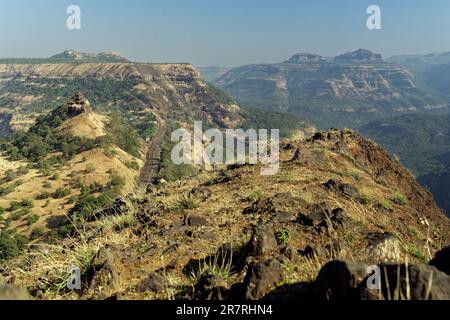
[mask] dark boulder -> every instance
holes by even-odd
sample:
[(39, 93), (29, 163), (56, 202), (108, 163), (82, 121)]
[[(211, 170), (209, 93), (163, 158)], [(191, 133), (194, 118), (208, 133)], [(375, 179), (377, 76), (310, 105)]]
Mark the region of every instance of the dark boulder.
[(300, 213), (296, 221), (302, 225), (310, 227), (314, 227), (316, 231), (320, 232), (324, 230), (327, 230), (333, 227), (337, 229), (344, 226), (352, 220), (347, 216), (342, 208), (331, 209), (328, 203), (325, 202), (317, 204), (314, 204), (309, 207), (309, 214)]
[(203, 201), (205, 201), (212, 197), (212, 191), (209, 189), (205, 187), (199, 187), (192, 189), (191, 194), (191, 195)]
[(161, 292), (167, 289), (169, 285), (169, 284), (166, 278), (159, 274), (155, 272), (154, 272), (150, 274), (149, 274), (147, 278), (142, 281), (138, 286), (137, 290), (142, 293), (147, 292), (151, 292), (156, 293)]
[(271, 227), (268, 225), (261, 223), (255, 227), (251, 238), (249, 244), (249, 255), (255, 258), (261, 258), (267, 256), (271, 254), (277, 250), (277, 241), (274, 233)]
[(288, 212), (292, 213), (297, 211), (298, 208), (307, 207), (308, 205), (305, 201), (300, 198), (293, 197), (290, 193), (286, 192), (287, 193), (281, 193), (269, 198), (263, 198), (257, 201), (243, 211), (243, 214), (264, 214), (273, 216), (281, 212)]
[(273, 221), (275, 222), (282, 223), (286, 223), (290, 222), (295, 221), (295, 218), (293, 214), (285, 211), (281, 211), (273, 215)]
[(89, 286), (89, 290), (95, 294), (97, 298), (102, 299), (110, 296), (118, 290), (120, 285), (120, 277), (113, 257), (111, 253), (107, 249), (103, 247), (99, 251), (92, 261), (92, 266), (89, 272), (92, 275)]
[(284, 272), (283, 268), (280, 262), (276, 259), (271, 259), (261, 263), (252, 263), (249, 267), (242, 285), (242, 298), (246, 300), (258, 300), (262, 298), (272, 290), (283, 280), (283, 276)]
[(193, 227), (199, 227), (208, 225), (208, 220), (205, 218), (198, 216), (186, 216), (185, 219), (185, 225)]
[(434, 266), (438, 269), (447, 274), (450, 275), (450, 245), (442, 250), (436, 253), (435, 257), (430, 261), (430, 265)]
[(367, 277), (367, 265), (359, 263), (338, 261), (333, 261), (328, 263), (321, 269), (317, 278), (314, 284), (318, 300), (334, 300), (338, 301), (349, 300), (357, 300), (359, 297), (358, 285)]
[(331, 179), (325, 183), (324, 187), (335, 192), (339, 192), (347, 196), (352, 198), (356, 198), (357, 197), (359, 193), (357, 189), (353, 185), (344, 183), (340, 181), (332, 179)]
[(200, 277), (195, 287), (195, 294), (194, 298), (197, 300), (223, 300), (229, 295), (229, 291), (226, 287), (226, 283), (224, 279), (210, 271), (205, 271)]
[(450, 276), (440, 271), (433, 266), (423, 265), (405, 265), (392, 264), (388, 265), (380, 265), (380, 290), (373, 289), (369, 289), (367, 285), (367, 280), (361, 282), (360, 287), (360, 299), (365, 300), (377, 300), (381, 299), (390, 300), (450, 300)]

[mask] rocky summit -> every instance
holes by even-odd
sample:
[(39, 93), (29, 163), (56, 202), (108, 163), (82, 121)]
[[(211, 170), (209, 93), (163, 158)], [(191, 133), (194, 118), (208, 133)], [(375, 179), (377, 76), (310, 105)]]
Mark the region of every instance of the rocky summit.
[(82, 114), (87, 114), (91, 112), (92, 111), (91, 109), (90, 102), (84, 97), (82, 93), (78, 92), (69, 100), (67, 104), (68, 106), (68, 113), (69, 117), (73, 117)]

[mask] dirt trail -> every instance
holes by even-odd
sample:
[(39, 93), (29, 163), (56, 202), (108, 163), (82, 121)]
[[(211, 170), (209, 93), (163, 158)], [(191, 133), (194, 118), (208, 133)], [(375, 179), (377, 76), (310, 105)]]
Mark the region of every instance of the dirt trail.
[(160, 162), (161, 144), (165, 134), (167, 126), (165, 122), (162, 122), (160, 127), (157, 133), (151, 142), (146, 156), (146, 160), (141, 172), (139, 180), (140, 184), (147, 185), (155, 183), (157, 179), (160, 168)]
[(157, 132), (151, 141), (146, 155), (145, 163), (141, 170), (139, 181), (140, 184), (146, 186), (157, 182), (158, 176), (160, 169), (160, 163), (161, 145), (167, 130), (168, 116), (167, 118), (168, 110), (163, 110), (163, 118), (158, 113), (154, 111), (150, 111), (156, 118), (159, 124), (159, 128)]

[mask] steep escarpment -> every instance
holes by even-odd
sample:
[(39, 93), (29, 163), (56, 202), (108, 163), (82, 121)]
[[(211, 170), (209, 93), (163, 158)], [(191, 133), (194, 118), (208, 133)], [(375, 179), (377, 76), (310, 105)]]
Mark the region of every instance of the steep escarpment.
[(233, 124), (240, 120), (237, 115), (229, 111), (233, 107), (225, 103), (221, 103), (213, 98), (201, 76), (192, 66), (183, 64), (162, 65), (119, 63), (83, 63), (75, 64), (65, 63), (59, 64), (8, 64), (0, 65), (0, 72), (2, 100), (1, 106), (21, 113), (37, 113), (50, 109), (70, 92), (79, 91), (88, 92), (93, 103), (99, 109), (116, 109), (129, 112), (134, 115), (150, 110), (161, 116), (168, 113), (169, 109), (180, 112), (205, 113), (207, 107), (213, 107), (223, 112), (223, 118), (216, 120)]
[(265, 109), (285, 111), (302, 117), (319, 126), (328, 127), (349, 127), (356, 128), (370, 120), (394, 114), (399, 114), (444, 107), (446, 104), (438, 97), (432, 97), (418, 85), (411, 72), (405, 67), (398, 64), (385, 62), (380, 55), (361, 49), (332, 58), (328, 58), (313, 54), (305, 53), (296, 54), (290, 59), (282, 63), (250, 65), (232, 69), (214, 82), (217, 86), (237, 99), (239, 103)]
[[(148, 298), (171, 299), (290, 299), (301, 300), (322, 299), (388, 298), (386, 291), (367, 291), (364, 279), (368, 277), (367, 265), (388, 264), (382, 277), (398, 289), (398, 297), (417, 299), (431, 297), (436, 299), (448, 297), (449, 276), (445, 274), (445, 251), (436, 256), (431, 266), (424, 265), (449, 242), (450, 223), (433, 201), (432, 196), (415, 181), (413, 177), (380, 147), (350, 131), (329, 131), (317, 133), (308, 139), (283, 143), (281, 147), (281, 165), (279, 173), (273, 176), (261, 176), (259, 166), (235, 165), (219, 167), (213, 172), (203, 172), (194, 178), (137, 189), (129, 196), (117, 199), (113, 207), (97, 210), (83, 227), (82, 235), (74, 231), (71, 237), (44, 251), (38, 247), (30, 249), (26, 255), (29, 259), (12, 261), (3, 272), (5, 277), (45, 299), (68, 297), (86, 299), (137, 299)], [(80, 266), (83, 288), (80, 294), (63, 289), (68, 265)], [(404, 280), (404, 262), (413, 278)], [(433, 287), (427, 280), (433, 273)], [(403, 290), (405, 282), (411, 290)]]
[[(190, 64), (149, 64), (125, 62), (66, 62), (54, 61), (28, 64), (24, 63), (0, 64), (0, 107), (8, 116), (3, 117), (2, 132), (7, 135), (14, 131), (25, 130), (30, 127), (38, 115), (57, 108), (61, 102), (69, 99), (74, 91), (88, 93), (89, 99), (96, 110), (103, 112), (117, 111), (130, 120), (133, 126), (138, 128), (144, 139), (151, 139), (158, 131), (158, 127), (162, 127), (171, 121), (188, 122), (194, 119), (205, 121), (209, 126), (223, 128), (234, 128), (244, 123), (249, 124), (248, 110), (244, 107), (237, 105), (232, 98), (205, 82), (198, 71)], [(287, 134), (301, 129), (303, 125), (287, 127), (281, 120), (277, 127)], [(268, 112), (259, 112), (266, 119), (284, 117), (288, 122), (292, 122), (289, 116), (275, 115)]]
[(422, 182), (433, 193), (438, 204), (449, 213), (450, 209), (448, 193), (448, 185), (449, 181), (447, 178), (450, 171), (450, 133), (449, 116), (445, 116), (421, 114), (414, 114), (382, 119), (371, 122), (360, 129), (361, 133), (377, 141), (392, 154), (397, 155), (402, 163), (417, 177), (418, 181)]

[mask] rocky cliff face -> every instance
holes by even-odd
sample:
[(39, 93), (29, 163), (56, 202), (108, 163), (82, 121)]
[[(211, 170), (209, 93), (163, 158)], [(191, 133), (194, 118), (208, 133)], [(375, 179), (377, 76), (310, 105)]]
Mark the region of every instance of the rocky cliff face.
[[(187, 64), (145, 64), (123, 63), (48, 63), (44, 64), (0, 64), (0, 107), (14, 114), (27, 115), (31, 118), (42, 112), (53, 108), (62, 99), (70, 99), (65, 94), (71, 94), (75, 91), (87, 92), (90, 98), (99, 109), (109, 110), (113, 107), (129, 112), (131, 116), (136, 116), (136, 112), (151, 112), (162, 119), (168, 116), (169, 112), (183, 113), (187, 115), (198, 115), (208, 120), (212, 124), (233, 127), (240, 123), (243, 119), (237, 114), (240, 109), (230, 98), (221, 98), (213, 89), (209, 87), (195, 68)], [(9, 132), (5, 125), (3, 132)]]
[(299, 115), (321, 126), (331, 127), (342, 126), (356, 127), (368, 120), (394, 113), (401, 113), (438, 107), (439, 103), (418, 88), (415, 80), (410, 71), (404, 66), (383, 61), (381, 55), (360, 49), (356, 51), (338, 56), (333, 59), (325, 58), (316, 55), (303, 53), (295, 55), (289, 60), (281, 64), (259, 65), (245, 66), (231, 70), (216, 81), (216, 85), (236, 98), (241, 104), (270, 109), (287, 111), (294, 114)]

